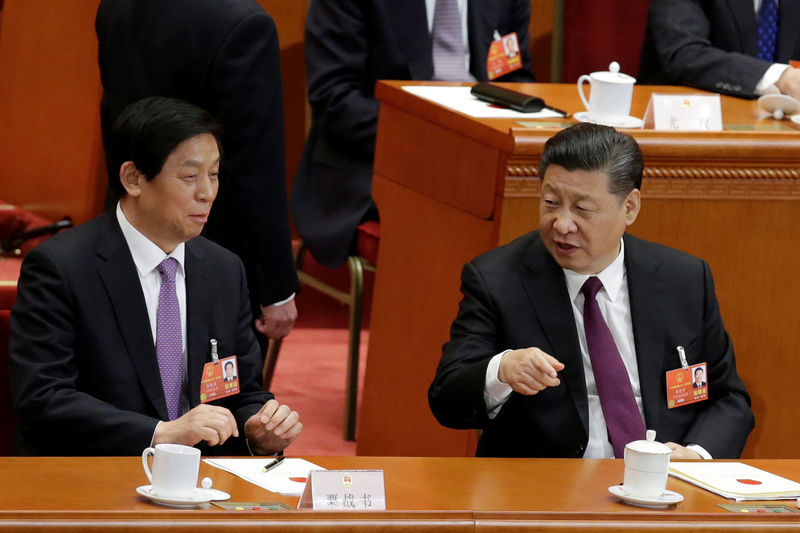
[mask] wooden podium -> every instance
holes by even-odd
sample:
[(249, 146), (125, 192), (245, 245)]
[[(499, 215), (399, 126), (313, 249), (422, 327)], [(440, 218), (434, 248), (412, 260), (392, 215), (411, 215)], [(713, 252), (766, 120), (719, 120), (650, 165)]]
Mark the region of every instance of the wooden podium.
[[(427, 392), (457, 310), (461, 267), (475, 256), (537, 227), (540, 180), (536, 169), (546, 139), (573, 120), (553, 119), (523, 126), (515, 119), (475, 119), (412, 95), (401, 88), (408, 82), (380, 82), (376, 93), (381, 102), (373, 190), (381, 218), (381, 241), (373, 304), (368, 361), (357, 438), (359, 455), (473, 455), (477, 432), (445, 430), (433, 419), (427, 404)], [(800, 219), (800, 133), (788, 120), (780, 123), (760, 112), (756, 102), (721, 96), (723, 120), (728, 130), (720, 132), (676, 132), (628, 130), (639, 141), (646, 159), (642, 212), (629, 232), (703, 257), (712, 267), (723, 319), (735, 345), (738, 369), (751, 395), (757, 424), (745, 450), (745, 457), (800, 458), (792, 430), (796, 414), (794, 390), (797, 386), (796, 348), (800, 343), (800, 319), (797, 236)], [(511, 88), (543, 97), (549, 105), (572, 112), (582, 110), (574, 84), (510, 84)], [(642, 117), (651, 92), (695, 93), (699, 91), (678, 87), (639, 87), (635, 87), (632, 115)]]

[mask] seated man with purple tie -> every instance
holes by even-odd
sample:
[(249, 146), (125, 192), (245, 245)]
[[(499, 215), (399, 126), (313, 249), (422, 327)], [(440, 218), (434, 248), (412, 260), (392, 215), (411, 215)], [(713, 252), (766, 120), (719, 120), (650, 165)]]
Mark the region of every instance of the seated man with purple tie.
[[(542, 180), (538, 229), (474, 259), (463, 267), (460, 306), (428, 397), (434, 416), (446, 427), (483, 430), (477, 448), (478, 456), (620, 458), (627, 442), (645, 438), (645, 429), (656, 429), (658, 439), (672, 448), (674, 458), (738, 458), (754, 423), (749, 397), (737, 373), (731, 339), (723, 327), (710, 270), (706, 262), (679, 251), (625, 233), (640, 212), (643, 156), (634, 138), (608, 127), (584, 123), (563, 130), (547, 141), (538, 169)], [(692, 402), (690, 365), (706, 363), (708, 395)], [(667, 372), (685, 372), (683, 398), (665, 384)]]
[[(220, 161), (219, 126), (208, 113), (186, 102), (159, 97), (143, 99), (127, 107), (115, 124), (109, 156), (120, 171), (108, 181), (121, 197), (116, 209), (50, 239), (27, 254), (20, 273), (18, 296), (10, 317), (10, 369), (14, 400), (18, 421), (13, 452), (22, 455), (138, 455), (148, 446), (161, 443), (197, 445), (208, 455), (272, 454), (283, 450), (302, 432), (298, 414), (260, 388), (260, 350), (251, 327), (252, 321), (244, 269), (238, 257), (200, 236), (219, 187), (218, 172)], [(214, 375), (211, 344), (220, 358), (237, 356), (239, 388), (209, 387), (207, 375)]]

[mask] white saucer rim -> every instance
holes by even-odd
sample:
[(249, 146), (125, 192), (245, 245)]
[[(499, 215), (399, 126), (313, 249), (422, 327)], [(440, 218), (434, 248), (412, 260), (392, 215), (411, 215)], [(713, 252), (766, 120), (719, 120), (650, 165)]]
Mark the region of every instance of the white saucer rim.
[(192, 498), (176, 498), (159, 496), (151, 492), (152, 485), (144, 485), (136, 488), (136, 492), (155, 503), (178, 507), (192, 507), (208, 503), (211, 501), (216, 501), (207, 490), (200, 487), (194, 488), (194, 493), (200, 497)]
[(618, 128), (628, 129), (641, 128), (644, 124), (643, 119), (630, 115), (629, 115), (619, 122), (605, 122), (596, 120), (592, 118), (588, 111), (581, 111), (573, 114), (573, 117), (580, 122), (587, 122)]
[(795, 114), (791, 116), (788, 118), (793, 122), (800, 125), (800, 114)]
[[(636, 497), (629, 495), (624, 492), (624, 488), (620, 485), (611, 485), (608, 489), (611, 494), (625, 502), (632, 505), (650, 508), (666, 508), (672, 505), (679, 503), (685, 499), (682, 494), (666, 489), (660, 498), (646, 498)], [(670, 499), (662, 499), (667, 495)]]

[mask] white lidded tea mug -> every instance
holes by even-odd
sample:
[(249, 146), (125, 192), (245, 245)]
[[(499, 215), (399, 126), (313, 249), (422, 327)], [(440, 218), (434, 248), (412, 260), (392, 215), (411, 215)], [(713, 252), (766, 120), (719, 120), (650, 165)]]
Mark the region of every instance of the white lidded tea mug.
[[(578, 78), (577, 87), (579, 95), (587, 110), (592, 121), (602, 123), (617, 123), (627, 118), (630, 114), (633, 90), (636, 79), (628, 75), (619, 72), (620, 66), (615, 60), (609, 66), (609, 71), (602, 71), (594, 72), (588, 75), (582, 75)], [(585, 96), (583, 86), (585, 82), (589, 82), (591, 88), (588, 102)]]
[(662, 495), (665, 491), (668, 474), (669, 462), (672, 451), (669, 447), (662, 443), (655, 441), (656, 432), (652, 430), (646, 430), (646, 440), (639, 440), (628, 443), (624, 450), (624, 463), (625, 461), (623, 488), (627, 495), (640, 498), (656, 498)]
[[(144, 470), (152, 485), (151, 492), (155, 495), (166, 498), (189, 498), (196, 488), (200, 462), (201, 453), (199, 449), (178, 444), (158, 444), (154, 447), (147, 447), (142, 454), (142, 461)], [(150, 455), (154, 456), (152, 471), (149, 466), (148, 459)]]

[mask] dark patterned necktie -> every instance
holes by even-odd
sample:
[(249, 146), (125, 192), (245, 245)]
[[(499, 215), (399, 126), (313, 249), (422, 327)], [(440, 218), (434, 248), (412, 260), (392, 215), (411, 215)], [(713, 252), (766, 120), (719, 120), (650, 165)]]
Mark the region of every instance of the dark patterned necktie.
[(179, 417), (181, 413), (181, 393), (183, 366), (181, 325), (180, 310), (177, 297), (175, 282), (175, 276), (178, 264), (176, 259), (168, 257), (156, 267), (162, 277), (157, 312), (157, 319), (156, 350), (164, 393), (170, 421)]
[(471, 77), (466, 67), (462, 35), (461, 18), (456, 0), (436, 0), (432, 33), (433, 47), (434, 79), (444, 81), (469, 81)]
[(763, 60), (774, 62), (775, 58), (776, 45), (779, 28), (778, 11), (777, 0), (763, 0), (758, 15), (758, 57)]
[(614, 450), (615, 457), (622, 459), (625, 445), (632, 441), (645, 438), (645, 425), (636, 403), (632, 387), (625, 367), (611, 333), (602, 315), (596, 299), (597, 293), (603, 286), (599, 278), (593, 276), (586, 280), (581, 290), (585, 298), (583, 313), (587, 344), (596, 385), (610, 440)]

